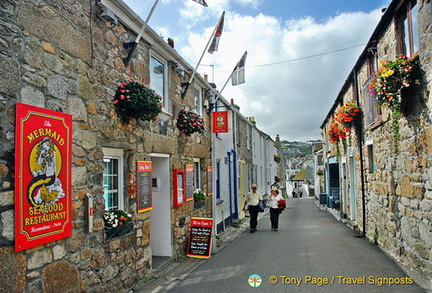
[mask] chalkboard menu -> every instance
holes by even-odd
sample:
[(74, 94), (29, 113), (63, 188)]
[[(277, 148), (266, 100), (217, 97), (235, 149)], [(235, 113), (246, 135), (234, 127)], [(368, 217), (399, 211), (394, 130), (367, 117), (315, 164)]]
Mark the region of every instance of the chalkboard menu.
[(147, 211), (152, 209), (152, 161), (137, 161), (137, 194), (138, 212), (142, 212)]
[(205, 258), (209, 258), (211, 254), (212, 244), (213, 219), (205, 218), (191, 218), (189, 240), (188, 238), (187, 255), (188, 257)]
[(194, 184), (194, 166), (192, 165), (186, 165), (186, 201), (188, 201), (193, 200)]

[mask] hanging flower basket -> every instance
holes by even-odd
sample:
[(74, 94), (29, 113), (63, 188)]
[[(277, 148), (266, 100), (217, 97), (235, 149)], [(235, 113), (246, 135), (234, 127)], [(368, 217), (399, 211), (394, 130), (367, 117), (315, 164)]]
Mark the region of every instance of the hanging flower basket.
[(380, 67), (376, 73), (374, 78), (369, 86), (369, 91), (376, 99), (380, 103), (389, 106), (391, 109), (400, 107), (402, 100), (401, 93), (403, 89), (421, 83), (421, 75), (420, 63), (417, 57), (410, 58), (405, 55), (399, 55), (396, 60), (389, 61), (380, 63)]
[(336, 143), (341, 139), (343, 139), (349, 136), (349, 129), (347, 132), (346, 129), (340, 123), (335, 120), (335, 118), (332, 118), (332, 120), (329, 126), (328, 131), (329, 141), (332, 143)]
[(402, 100), (402, 93), (404, 89), (421, 84), (422, 72), (418, 56), (410, 58), (405, 55), (399, 55), (396, 60), (384, 62), (380, 63), (380, 67), (377, 72), (369, 87), (369, 91), (376, 99), (381, 104), (386, 105), (392, 110), (392, 126), (394, 142), (394, 153), (398, 155), (399, 151), (400, 130), (399, 121), (401, 116), (402, 104), (407, 104), (410, 100)]
[(354, 124), (356, 117), (358, 117), (357, 115), (361, 113), (361, 109), (358, 107), (354, 101), (351, 101), (346, 103), (346, 104), (342, 106), (336, 111), (334, 119), (336, 120), (336, 122), (340, 123), (342, 127), (342, 131), (349, 132)]
[(150, 121), (155, 119), (161, 111), (162, 106), (161, 103), (161, 97), (152, 89), (147, 85), (143, 83), (135, 81), (129, 81), (118, 85), (113, 101), (114, 107), (122, 123), (129, 124), (131, 118), (146, 120)]
[(181, 132), (186, 134), (188, 136), (196, 132), (202, 133), (204, 130), (204, 122), (200, 115), (194, 112), (185, 110), (181, 110), (178, 115), (177, 120), (177, 127)]

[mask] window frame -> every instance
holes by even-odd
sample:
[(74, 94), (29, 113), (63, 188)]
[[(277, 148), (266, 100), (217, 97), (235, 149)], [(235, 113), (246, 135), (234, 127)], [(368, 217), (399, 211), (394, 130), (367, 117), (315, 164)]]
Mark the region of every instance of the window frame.
[[(153, 53), (150, 56), (149, 77), (150, 79), (149, 86), (158, 94), (162, 97), (162, 110), (165, 112), (169, 113), (169, 109), (168, 88), (168, 67), (166, 62), (162, 61), (164, 59)], [(162, 88), (163, 89), (159, 89), (160, 85), (156, 82), (155, 74), (159, 74), (158, 73), (154, 73), (153, 69), (152, 71), (154, 61), (155, 62), (156, 62), (163, 66), (163, 70), (162, 77), (163, 79), (161, 84)]]
[(194, 87), (194, 111), (198, 114), (202, 116), (202, 109), (203, 101), (202, 97), (203, 97), (202, 93), (202, 89), (199, 87)]
[[(113, 208), (118, 209), (124, 210), (124, 164), (123, 166), (124, 158), (124, 150), (120, 149), (107, 148), (103, 148), (104, 158), (103, 157), (104, 163), (103, 182), (104, 194), (103, 196), (105, 200), (105, 211)], [(105, 197), (106, 190), (105, 187), (106, 172), (105, 174), (105, 160), (117, 160), (117, 190), (110, 190), (111, 193), (117, 192), (117, 206), (112, 205), (108, 206), (107, 200)], [(112, 174), (108, 174), (111, 176)]]
[[(419, 47), (418, 42), (418, 18), (417, 20), (418, 12), (418, 6), (416, 0), (410, 0), (405, 2), (398, 11), (397, 22), (397, 30), (398, 50), (398, 54), (404, 54), (410, 57), (412, 57), (418, 54)], [(417, 31), (414, 29), (417, 28)]]

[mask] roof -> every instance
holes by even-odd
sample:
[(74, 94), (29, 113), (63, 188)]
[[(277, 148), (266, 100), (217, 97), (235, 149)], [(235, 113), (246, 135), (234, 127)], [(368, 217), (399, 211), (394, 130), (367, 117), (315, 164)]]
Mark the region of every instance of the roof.
[(295, 181), (302, 181), (310, 179), (312, 174), (312, 169), (304, 169), (300, 171), (290, 180)]

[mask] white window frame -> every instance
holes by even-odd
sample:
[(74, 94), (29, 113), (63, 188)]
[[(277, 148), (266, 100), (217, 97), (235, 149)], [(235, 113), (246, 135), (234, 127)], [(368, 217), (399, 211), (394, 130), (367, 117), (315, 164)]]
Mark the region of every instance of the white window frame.
[[(194, 162), (194, 181), (195, 189), (203, 190), (202, 189), (201, 172), (201, 164), (200, 159), (196, 159), (195, 157)], [(203, 192), (205, 193), (204, 190)]]
[[(110, 190), (111, 193), (117, 193), (118, 201), (118, 206), (108, 206), (106, 202), (105, 209), (108, 210), (111, 208), (121, 209), (124, 210), (124, 171), (123, 162), (124, 150), (120, 149), (107, 148), (103, 148), (104, 158), (104, 164), (106, 160), (117, 160), (117, 182), (118, 190)], [(106, 175), (104, 170), (103, 181), (105, 181)], [(104, 200), (105, 198), (105, 185), (104, 187)]]
[[(149, 86), (158, 94), (162, 97), (162, 110), (165, 112), (169, 113), (169, 100), (168, 96), (167, 83), (168, 80), (167, 75), (168, 67), (166, 62), (162, 61), (163, 59), (156, 55), (157, 54), (152, 53), (150, 57), (150, 67), (149, 71), (150, 77), (150, 82)], [(153, 69), (153, 62), (156, 62), (161, 63), (159, 64), (163, 66), (163, 72), (162, 76), (163, 78), (162, 85), (162, 89), (159, 89), (160, 85), (160, 81), (159, 84), (156, 83), (154, 77), (155, 77)]]
[(202, 116), (202, 103), (203, 105), (202, 96), (202, 92), (201, 88), (198, 87), (194, 87), (194, 111), (198, 114)]

